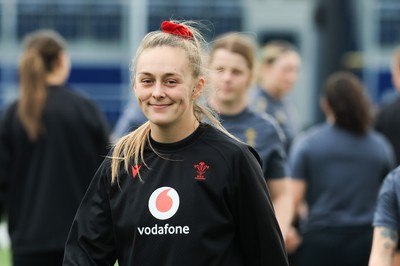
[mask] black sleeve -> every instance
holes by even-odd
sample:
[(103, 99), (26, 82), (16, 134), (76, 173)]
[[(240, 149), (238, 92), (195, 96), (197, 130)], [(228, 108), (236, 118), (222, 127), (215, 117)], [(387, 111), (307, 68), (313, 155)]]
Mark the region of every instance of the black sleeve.
[(12, 120), (16, 112), (17, 105), (14, 103), (1, 115), (0, 122), (0, 219), (3, 214), (6, 204), (7, 206), (8, 180), (10, 175), (12, 162), (12, 137), (10, 133), (12, 130)]
[(266, 183), (263, 177), (262, 169), (255, 156), (248, 150), (244, 150), (244, 152), (235, 164), (235, 204), (237, 212), (236, 216), (240, 242), (244, 256), (245, 265), (270, 265), (279, 266), (288, 265), (287, 255), (285, 250), (283, 238), (274, 212), (270, 196), (268, 192)]
[(287, 158), (284, 150), (278, 149), (274, 149), (271, 153), (268, 158), (267, 163), (266, 161), (264, 168), (263, 166), (265, 178), (267, 178), (267, 180), (272, 179), (278, 179), (286, 177), (290, 176), (289, 175), (289, 171), (287, 163)]
[(72, 224), (66, 244), (63, 265), (75, 266), (82, 265), (108, 265), (113, 266), (116, 260), (116, 246), (113, 229), (109, 199), (109, 192), (111, 184), (109, 172), (110, 163), (110, 159), (105, 159), (95, 175), (83, 199)]

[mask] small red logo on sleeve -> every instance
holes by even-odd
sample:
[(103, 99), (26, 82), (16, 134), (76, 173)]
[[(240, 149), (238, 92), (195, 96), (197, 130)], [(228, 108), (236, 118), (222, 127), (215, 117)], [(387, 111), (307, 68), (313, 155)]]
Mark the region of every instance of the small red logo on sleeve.
[(141, 165), (134, 164), (136, 165), (132, 166), (131, 167), (133, 179), (134, 177), (135, 179), (141, 167)]
[(195, 179), (200, 180), (205, 180), (205, 179), (204, 175), (206, 170), (210, 167), (203, 162), (199, 162), (199, 163), (194, 165), (194, 168), (198, 169), (197, 170), (197, 177), (196, 175)]

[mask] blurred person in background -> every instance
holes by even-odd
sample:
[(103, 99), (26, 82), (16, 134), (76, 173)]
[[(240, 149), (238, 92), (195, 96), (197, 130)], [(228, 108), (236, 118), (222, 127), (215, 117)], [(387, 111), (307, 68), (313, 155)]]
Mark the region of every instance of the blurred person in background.
[(252, 105), (258, 112), (265, 112), (271, 115), (277, 120), (285, 135), (286, 139), (285, 141), (286, 151), (288, 151), (292, 140), (299, 130), (298, 120), (297, 115), (293, 107), (286, 97), (293, 87), (298, 78), (301, 62), (299, 54), (291, 43), (281, 40), (274, 40), (267, 43), (261, 50), (261, 59), (258, 80), (258, 85), (252, 93)]
[(50, 30), (41, 30), (30, 33), (24, 40), (24, 48), (19, 67), (20, 91), (19, 98), (4, 111), (0, 121), (0, 191), (7, 198), (8, 225), (11, 242), (13, 266), (62, 265), (63, 252), (69, 229), (79, 204), (96, 170), (106, 154), (109, 140), (109, 130), (105, 119), (94, 102), (73, 91), (65, 84), (70, 72), (70, 62), (66, 49), (66, 42), (59, 34)]
[[(396, 155), (396, 165), (400, 165), (400, 93), (400, 47), (395, 49), (393, 56), (391, 67), (392, 83), (395, 90), (395, 96), (389, 102), (385, 102), (382, 107), (378, 108), (378, 112), (375, 118), (375, 129), (386, 137), (392, 145), (394, 152)], [(398, 243), (393, 260), (393, 265), (400, 265), (400, 243)]]
[(113, 130), (112, 135), (112, 139), (114, 143), (123, 136), (136, 129), (147, 121), (147, 119), (140, 108), (138, 104), (136, 99), (131, 99), (127, 104), (121, 115), (118, 120)]
[(385, 179), (379, 193), (378, 200), (373, 223), (374, 228), (373, 241), (369, 264), (371, 266), (394, 266), (399, 265), (398, 248), (398, 244), (400, 228), (400, 168), (399, 166), (390, 173)]
[(400, 163), (400, 97), (399, 93), (400, 89), (400, 47), (395, 50), (392, 63), (391, 68), (392, 83), (396, 91), (396, 95), (390, 102), (386, 102), (379, 110), (375, 119), (375, 126), (376, 130), (383, 134), (389, 141), (392, 145), (394, 149), (396, 156), (396, 162), (398, 166)]
[[(201, 266), (287, 265), (287, 258), (281, 233), (273, 209), (257, 153), (253, 148), (239, 141), (225, 130), (209, 109), (201, 95), (207, 91), (203, 60), (203, 50), (206, 44), (194, 21), (163, 21), (161, 30), (148, 33), (141, 42), (133, 62), (133, 88), (140, 107), (148, 119), (143, 125), (118, 140), (110, 156), (104, 160), (83, 199), (73, 223), (66, 245), (64, 265), (114, 265), (116, 260), (120, 266), (130, 265)], [(209, 123), (203, 122), (206, 117)]]
[(297, 261), (299, 266), (367, 265), (372, 241), (372, 230), (371, 226), (378, 190), (384, 177), (394, 166), (394, 156), (392, 148), (386, 139), (380, 134), (371, 129), (372, 117), (370, 111), (370, 104), (360, 80), (355, 76), (347, 72), (337, 72), (330, 76), (325, 83), (321, 107), (326, 116), (326, 122), (313, 128), (296, 138), (289, 156), (289, 163), (293, 180), (293, 189), (296, 211), (305, 200), (308, 209), (308, 213), (305, 219), (300, 222), (300, 228), (303, 241), (298, 250)]
[(288, 175), (288, 170), (286, 154), (283, 143), (284, 136), (276, 121), (272, 117), (265, 113), (261, 114), (251, 111), (248, 105), (248, 94), (253, 83), (256, 69), (255, 45), (251, 39), (245, 35), (237, 32), (233, 32), (222, 35), (212, 42), (209, 61), (210, 79), (216, 89), (216, 93), (209, 100), (211, 107), (218, 112), (222, 125), (232, 134), (241, 140), (254, 147), (261, 157), (263, 164), (264, 177), (267, 182), (278, 221), (284, 237), (288, 231), (292, 221), (294, 209), (292, 195), (290, 189), (290, 181)]
[[(393, 147), (396, 157), (396, 165), (400, 165), (400, 94), (400, 46), (394, 52), (392, 60), (391, 68), (392, 84), (396, 91), (394, 97), (389, 101), (384, 103), (383, 106), (378, 109), (378, 112), (375, 118), (375, 129), (386, 137)], [(395, 249), (391, 250), (392, 246), (390, 242), (394, 239), (386, 238), (388, 244), (387, 248), (380, 250), (384, 252), (377, 251), (381, 244), (379, 238), (378, 232), (382, 231), (381, 237), (389, 236), (388, 237), (396, 236), (396, 244), (398, 241), (398, 227), (394, 226), (393, 222), (400, 222), (396, 219), (389, 221), (383, 220), (375, 225), (374, 244), (372, 265), (387, 265), (385, 264), (374, 264), (374, 258), (379, 253), (394, 265), (400, 265), (400, 243), (398, 243)], [(393, 204), (395, 201), (396, 207), (399, 202), (395, 197), (399, 197), (400, 192), (395, 189), (399, 189), (398, 182), (398, 171), (389, 176), (391, 181), (387, 181), (386, 188), (382, 188), (381, 197), (382, 207), (378, 207), (377, 211), (379, 216), (384, 216), (385, 207), (383, 204), (385, 204), (386, 199), (391, 200), (386, 204)], [(392, 215), (399, 217), (399, 210), (389, 206), (386, 214), (390, 215), (387, 218), (395, 218)], [(392, 252), (394, 253), (393, 259), (391, 253), (388, 257), (386, 252)]]

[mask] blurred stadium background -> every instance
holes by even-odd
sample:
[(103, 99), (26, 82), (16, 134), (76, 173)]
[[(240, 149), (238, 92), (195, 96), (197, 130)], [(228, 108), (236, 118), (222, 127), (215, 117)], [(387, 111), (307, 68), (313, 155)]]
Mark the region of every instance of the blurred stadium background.
[[(290, 96), (291, 100), (298, 109), (304, 128), (323, 119), (318, 104), (319, 90), (324, 79), (335, 70), (344, 69), (351, 70), (362, 78), (374, 103), (379, 104), (390, 97), (393, 93), (389, 70), (390, 58), (395, 47), (400, 41), (400, 0), (217, 0), (21, 0), (0, 0), (0, 112), (18, 95), (17, 68), (23, 36), (33, 30), (44, 28), (50, 28), (59, 32), (67, 39), (73, 68), (69, 80), (71, 84), (97, 102), (113, 128), (124, 107), (132, 96), (130, 81), (129, 65), (140, 39), (150, 30), (158, 29), (161, 21), (172, 18), (200, 20), (210, 27), (210, 32), (205, 32), (208, 40), (226, 31), (239, 31), (246, 32), (255, 36), (260, 45), (271, 39), (278, 38), (293, 42), (298, 48), (303, 60), (300, 79)], [(7, 240), (0, 239), (0, 245), (7, 245)], [(0, 265), (4, 256), (8, 257), (0, 253)]]
[(303, 59), (300, 80), (290, 96), (299, 111), (303, 126), (311, 125), (322, 118), (318, 106), (318, 92), (323, 80), (332, 71), (345, 68), (353, 71), (362, 77), (375, 103), (379, 103), (392, 92), (389, 70), (390, 56), (394, 47), (400, 40), (400, 2), (395, 0), (205, 0), (62, 0), (0, 0), (0, 110), (18, 95), (17, 76), (17, 66), (21, 48), (21, 40), (26, 33), (39, 28), (49, 28), (57, 30), (67, 39), (73, 66), (69, 82), (99, 103), (112, 128), (130, 97), (131, 98), (129, 64), (140, 39), (150, 30), (158, 29), (161, 21), (169, 18), (202, 20), (211, 30), (205, 34), (209, 40), (225, 31), (242, 31), (255, 35), (260, 45), (273, 38), (285, 39), (294, 43), (298, 48)]

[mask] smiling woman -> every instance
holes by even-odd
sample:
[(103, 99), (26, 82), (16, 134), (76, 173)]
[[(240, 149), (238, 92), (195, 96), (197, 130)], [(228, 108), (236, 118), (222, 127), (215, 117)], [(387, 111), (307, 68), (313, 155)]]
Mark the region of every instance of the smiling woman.
[[(143, 112), (150, 122), (152, 128), (151, 133), (152, 138), (158, 141), (165, 142), (175, 142), (189, 135), (199, 124), (193, 112), (193, 101), (199, 97), (204, 86), (204, 78), (200, 77), (194, 79), (188, 67), (189, 62), (185, 55), (185, 51), (179, 48), (164, 46), (152, 48), (144, 51), (143, 52), (137, 62), (136, 70), (137, 74), (134, 81), (135, 92), (139, 105)], [(192, 87), (193, 90), (187, 89)]]
[(64, 265), (112, 265), (117, 259), (120, 265), (192, 265), (196, 266), (211, 265), (241, 266), (246, 265), (288, 265), (282, 237), (271, 203), (258, 156), (255, 150), (234, 138), (223, 128), (207, 107), (201, 104), (200, 98), (206, 87), (203, 65), (202, 35), (189, 23), (163, 22), (161, 31), (151, 32), (145, 36), (136, 54), (132, 70), (135, 94), (141, 109), (149, 121), (119, 140), (112, 151), (112, 155), (105, 159), (92, 182), (74, 220), (66, 245)]

